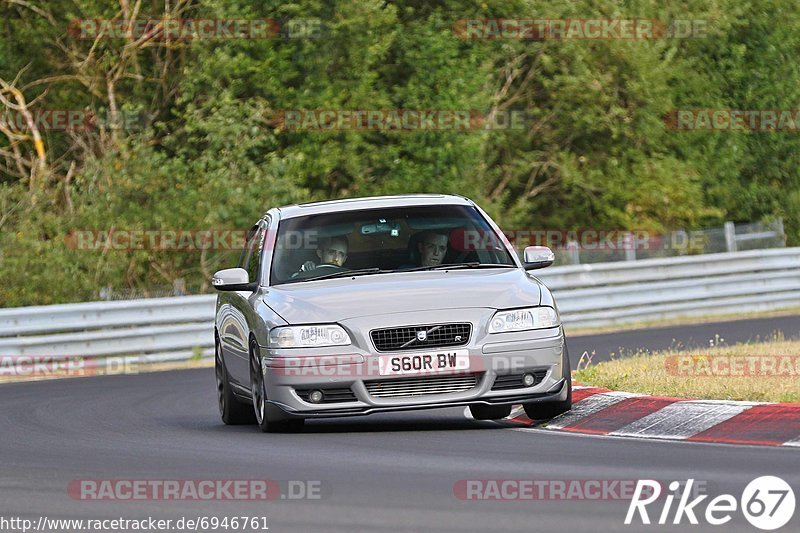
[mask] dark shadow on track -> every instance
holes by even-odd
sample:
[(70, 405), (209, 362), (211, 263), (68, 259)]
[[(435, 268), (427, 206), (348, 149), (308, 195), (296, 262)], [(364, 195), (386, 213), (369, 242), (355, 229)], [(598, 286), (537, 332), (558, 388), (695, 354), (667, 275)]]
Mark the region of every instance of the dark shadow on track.
[[(505, 427), (493, 421), (481, 421), (464, 418), (460, 421), (456, 418), (428, 419), (413, 419), (413, 412), (405, 412), (402, 419), (387, 419), (379, 415), (360, 417), (319, 419), (306, 420), (304, 427), (299, 431), (284, 433), (282, 435), (369, 433), (454, 431), (475, 430), (503, 429)], [(174, 425), (185, 430), (207, 433), (212, 432), (216, 434), (226, 433), (238, 434), (261, 433), (256, 425), (226, 426), (222, 423), (211, 425), (199, 425), (188, 420), (183, 420)]]

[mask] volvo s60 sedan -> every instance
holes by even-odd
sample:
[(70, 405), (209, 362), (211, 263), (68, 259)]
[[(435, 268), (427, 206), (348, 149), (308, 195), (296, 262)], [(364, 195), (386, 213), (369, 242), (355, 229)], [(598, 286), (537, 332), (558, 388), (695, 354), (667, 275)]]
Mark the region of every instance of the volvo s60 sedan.
[(297, 430), (307, 418), (349, 416), (392, 411), (467, 406), (475, 419), (499, 419), (509, 416), (512, 404), (522, 404), (530, 419), (547, 419), (570, 409), (572, 395), (569, 357), (556, 304), (550, 291), (529, 271), (551, 265), (555, 256), (548, 247), (525, 247), (522, 260), (497, 225), (472, 200), (454, 195), (403, 195), (319, 202), (272, 208), (250, 229), (238, 267), (218, 271), (211, 280), (218, 292), (215, 323), (217, 392), (221, 418), (226, 424), (257, 423), (264, 432)]

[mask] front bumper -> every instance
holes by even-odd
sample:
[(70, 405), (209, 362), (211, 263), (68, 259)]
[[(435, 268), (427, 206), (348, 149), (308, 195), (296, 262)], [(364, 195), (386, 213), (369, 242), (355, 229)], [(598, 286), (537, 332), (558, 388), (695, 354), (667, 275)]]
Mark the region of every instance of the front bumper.
[(268, 401), (268, 409), (271, 416), (290, 418), (322, 418), (355, 416), (386, 412), (463, 407), (476, 404), (489, 405), (500, 405), (545, 402), (563, 401), (567, 399), (568, 392), (566, 379), (562, 379), (554, 388), (552, 392), (518, 395), (508, 395), (457, 401), (439, 401), (429, 398), (423, 402), (407, 402), (401, 405), (361, 407), (335, 407), (317, 410), (291, 410), (287, 405), (272, 401)]
[[(464, 406), (475, 404), (495, 405), (566, 400), (569, 366), (564, 364), (566, 352), (562, 327), (531, 331), (485, 335), (487, 315), (484, 310), (461, 310), (450, 321), (471, 321), (475, 330), (468, 345), (456, 348), (437, 348), (432, 351), (456, 350), (469, 355), (470, 370), (438, 372), (424, 376), (439, 383), (474, 375), (474, 383), (464, 390), (440, 393), (435, 387), (431, 393), (385, 397), (376, 392), (376, 384), (400, 387), (399, 381), (421, 379), (415, 376), (377, 376), (377, 358), (381, 355), (372, 350), (361, 350), (358, 346), (372, 346), (365, 333), (374, 328), (374, 316), (368, 324), (366, 319), (342, 322), (355, 342), (351, 346), (316, 349), (313, 355), (299, 353), (297, 349), (273, 350), (262, 346), (262, 365), (269, 408), (274, 416), (311, 418), (363, 415), (383, 412)], [(312, 404), (307, 395), (308, 390), (328, 390), (345, 391), (346, 400)], [(498, 377), (506, 379), (534, 372), (538, 378), (533, 386), (498, 385)], [(417, 323), (434, 323), (437, 317), (416, 315)], [(412, 355), (421, 351), (397, 352), (391, 355)]]

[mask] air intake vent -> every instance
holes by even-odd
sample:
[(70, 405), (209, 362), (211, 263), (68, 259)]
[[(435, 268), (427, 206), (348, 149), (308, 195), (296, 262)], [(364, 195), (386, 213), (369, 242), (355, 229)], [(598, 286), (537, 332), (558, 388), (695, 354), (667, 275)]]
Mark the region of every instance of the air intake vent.
[(476, 386), (478, 382), (478, 375), (467, 375), (396, 379), (380, 381), (365, 382), (366, 387), (371, 396), (381, 398), (405, 397), (429, 395), (468, 391)]

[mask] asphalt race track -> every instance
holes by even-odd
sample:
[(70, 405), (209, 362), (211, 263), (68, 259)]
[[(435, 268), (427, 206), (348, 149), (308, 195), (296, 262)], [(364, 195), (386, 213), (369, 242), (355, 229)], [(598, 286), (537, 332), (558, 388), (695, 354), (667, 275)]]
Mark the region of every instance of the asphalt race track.
[[(682, 526), (623, 526), (629, 500), (505, 501), (463, 500), (453, 490), (460, 480), (633, 480), (648, 478), (664, 481), (695, 479), (704, 483), (710, 497), (729, 492), (738, 500), (749, 481), (764, 475), (782, 476), (797, 492), (800, 487), (800, 449), (648, 441), (577, 435), (538, 429), (522, 429), (468, 419), (461, 408), (310, 422), (299, 434), (262, 434), (255, 426), (223, 427), (216, 410), (213, 369), (204, 369), (7, 384), (0, 387), (0, 455), (3, 463), (0, 494), (3, 517), (50, 518), (181, 518), (249, 516), (265, 517), (270, 531), (572, 531), (756, 531), (738, 510), (726, 526), (688, 526), (685, 517)], [(72, 480), (139, 480), (260, 479), (320, 482), (319, 498), (293, 501), (277, 497), (268, 501), (87, 501), (67, 492)], [(593, 337), (582, 337), (573, 343), (573, 356), (593, 343)], [(653, 521), (661, 514), (663, 499), (650, 507)], [(800, 509), (784, 530), (798, 531)], [(693, 329), (691, 334), (701, 340), (703, 334)], [(610, 342), (604, 334), (595, 342)]]
[(786, 339), (800, 339), (800, 315), (740, 320), (690, 325), (670, 326), (582, 336), (570, 336), (567, 328), (567, 336), (573, 368), (583, 352), (596, 353), (592, 361), (609, 360), (610, 354), (634, 353), (640, 350), (650, 351), (663, 350), (672, 348), (689, 349), (709, 346), (711, 342), (730, 345), (748, 342), (757, 342), (771, 339), (776, 331), (783, 333)]

